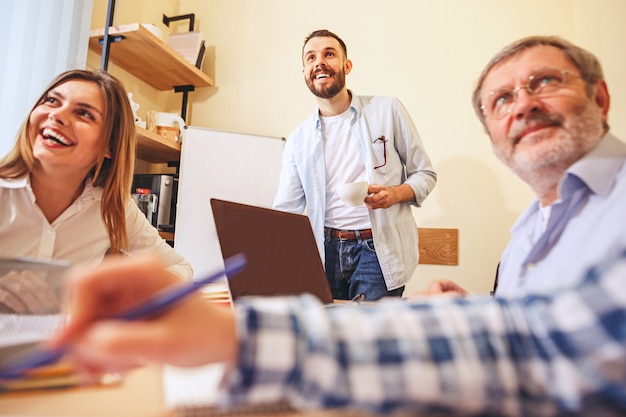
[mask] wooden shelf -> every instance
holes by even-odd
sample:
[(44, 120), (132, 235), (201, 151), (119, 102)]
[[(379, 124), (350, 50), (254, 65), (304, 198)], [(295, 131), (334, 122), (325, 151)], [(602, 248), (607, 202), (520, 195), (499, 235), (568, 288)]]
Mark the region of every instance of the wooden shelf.
[(171, 161), (178, 161), (180, 158), (181, 148), (181, 144), (164, 138), (154, 133), (140, 127), (136, 126), (137, 138), (137, 157), (145, 161), (156, 163)]
[(158, 230), (159, 234), (163, 239), (173, 241), (174, 239), (174, 234), (173, 232), (169, 232)]
[[(109, 36), (121, 35), (125, 37), (122, 41), (110, 43), (109, 59), (121, 68), (146, 82), (155, 88), (162, 91), (173, 89), (175, 86), (192, 85), (197, 88), (208, 87), (215, 85), (212, 79), (186, 60), (179, 54), (139, 23), (126, 24), (128, 25), (113, 26), (109, 27)], [(104, 35), (104, 28), (90, 31), (89, 48), (98, 53), (102, 53), (102, 45), (98, 42)]]

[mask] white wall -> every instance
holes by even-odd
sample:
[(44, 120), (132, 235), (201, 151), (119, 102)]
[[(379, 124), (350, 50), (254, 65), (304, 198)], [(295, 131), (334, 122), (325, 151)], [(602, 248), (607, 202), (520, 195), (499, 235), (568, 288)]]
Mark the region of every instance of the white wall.
[[(471, 290), (485, 293), (490, 289), (499, 255), (508, 240), (508, 228), (532, 197), (531, 191), (493, 156), (489, 141), (471, 108), (470, 97), (475, 80), (485, 64), (499, 48), (520, 37), (537, 34), (556, 34), (574, 41), (596, 53), (604, 65), (612, 98), (612, 108), (609, 121), (618, 137), (626, 138), (626, 120), (614, 116), (626, 112), (626, 57), (624, 53), (626, 41), (626, 0), (385, 0), (319, 0), (314, 2), (299, 0), (160, 0), (159, 5), (129, 7), (130, 0), (119, 0), (118, 23), (150, 22), (173, 8), (180, 14), (196, 13), (196, 29), (202, 31), (209, 47), (204, 69), (215, 81), (217, 87), (200, 89), (190, 94), (189, 120), (192, 125), (271, 136), (286, 136), (315, 109), (315, 101), (302, 80), (300, 54), (304, 37), (315, 29), (326, 28), (339, 34), (347, 44), (354, 69), (347, 79), (348, 86), (358, 94), (394, 95), (400, 98), (412, 115), (439, 175), (438, 186), (415, 215), (419, 227), (451, 227), (460, 229), (460, 265), (456, 267), (420, 266), (407, 291), (422, 288), (429, 280), (443, 277), (457, 280)], [(160, 110), (179, 111), (180, 94), (166, 93), (156, 98), (145, 96), (148, 106), (164, 106)], [(157, 22), (164, 32), (186, 30), (185, 24), (170, 29)]]
[(4, 155), (12, 146), (17, 131), (27, 114), (42, 91), (59, 72), (75, 68), (85, 68), (86, 63), (89, 25), (92, 12), (93, 0), (1, 0), (3, 21), (0, 27), (0, 103), (0, 126), (3, 126), (3, 135), (0, 139), (0, 155)]

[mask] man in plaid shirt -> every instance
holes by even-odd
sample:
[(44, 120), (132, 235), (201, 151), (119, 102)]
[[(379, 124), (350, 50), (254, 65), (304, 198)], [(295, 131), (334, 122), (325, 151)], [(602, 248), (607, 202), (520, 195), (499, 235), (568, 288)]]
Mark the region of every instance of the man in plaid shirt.
[(180, 282), (155, 260), (113, 260), (71, 281), (73, 298), (70, 326), (52, 343), (74, 340), (73, 358), (91, 372), (123, 370), (144, 361), (164, 362), (179, 366), (192, 366), (221, 361), (229, 365), (221, 398), (225, 405), (286, 401), (299, 408), (354, 408), (383, 413), (399, 410), (414, 412), (434, 411), (478, 415), (527, 416), (580, 415), (597, 416), (626, 415), (626, 291), (626, 241), (623, 247), (586, 273), (578, 286), (548, 294), (507, 300), (473, 297), (460, 298), (444, 297), (408, 301), (395, 298), (361, 306), (347, 304), (325, 307), (313, 296), (239, 299), (233, 310), (207, 302), (199, 296), (150, 321), (128, 322), (101, 320), (143, 299), (160, 288)]
[(375, 305), (322, 308), (317, 300), (307, 296), (289, 299), (252, 299), (237, 306), (239, 349), (236, 369), (226, 386), (232, 402), (245, 402), (287, 398), (301, 407), (341, 407), (356, 406), (384, 414), (397, 409), (456, 412), (486, 415), (543, 416), (582, 412), (589, 415), (626, 415), (626, 293), (626, 249), (587, 272), (579, 287), (553, 294), (501, 302), (487, 298), (431, 299), (427, 304), (385, 300)]

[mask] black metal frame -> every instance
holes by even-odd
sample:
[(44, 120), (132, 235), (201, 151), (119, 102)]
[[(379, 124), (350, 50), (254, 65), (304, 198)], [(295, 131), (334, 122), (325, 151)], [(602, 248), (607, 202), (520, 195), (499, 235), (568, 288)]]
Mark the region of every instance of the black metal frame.
[[(182, 92), (183, 96), (182, 98), (181, 111), (181, 115), (182, 119), (186, 121), (186, 112), (188, 104), (188, 93), (195, 90), (195, 87), (192, 85), (184, 85), (180, 86), (174, 86), (174, 92)], [(191, 13), (191, 14), (182, 15), (169, 17), (163, 14), (163, 23), (169, 27), (170, 22), (171, 22), (189, 19), (189, 31), (192, 32), (195, 26), (195, 14)]]
[[(107, 72), (110, 52), (110, 47), (111, 43), (123, 41), (122, 40), (126, 38), (122, 35), (114, 36), (109, 36), (109, 29), (113, 24), (113, 18), (116, 0), (109, 0), (108, 2), (106, 24), (104, 30), (104, 37), (98, 42), (102, 44), (102, 49), (100, 69)], [(183, 85), (179, 86), (174, 86), (174, 92), (183, 92), (181, 111), (181, 118), (186, 121), (188, 101), (188, 93), (195, 90), (194, 85)], [(169, 22), (189, 19), (189, 31), (193, 31), (195, 23), (195, 14), (191, 14), (169, 17), (164, 14), (163, 17), (163, 23), (169, 27)]]
[(109, 34), (109, 28), (113, 23), (113, 17), (115, 6), (115, 0), (109, 0), (108, 3), (106, 22), (104, 30), (104, 37), (102, 41), (102, 49), (100, 69), (104, 71), (108, 70), (108, 63), (110, 50), (110, 46), (111, 42), (116, 42), (122, 39), (111, 40)]
[(162, 20), (165, 25), (169, 27), (169, 23), (175, 21), (183, 20), (188, 19), (190, 20), (189, 25), (189, 30), (191, 33), (194, 29), (195, 23), (195, 14), (191, 13), (193, 14), (189, 14), (176, 16), (169, 17), (164, 14), (163, 15), (163, 20)]

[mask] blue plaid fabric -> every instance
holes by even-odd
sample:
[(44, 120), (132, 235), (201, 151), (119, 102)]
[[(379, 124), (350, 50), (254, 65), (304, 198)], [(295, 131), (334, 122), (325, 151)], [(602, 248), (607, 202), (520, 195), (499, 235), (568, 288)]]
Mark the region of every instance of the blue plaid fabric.
[(530, 296), (515, 300), (470, 297), (462, 299), (438, 298), (423, 302), (384, 300), (372, 305), (340, 305), (324, 308), (311, 296), (283, 298), (254, 298), (238, 300), (237, 306), (240, 346), (239, 364), (224, 383), (224, 402), (228, 404), (287, 400), (300, 408), (354, 407), (380, 413), (395, 411), (460, 413), (466, 415), (545, 416), (558, 415), (626, 415), (626, 249), (587, 272), (579, 287), (547, 296)]

